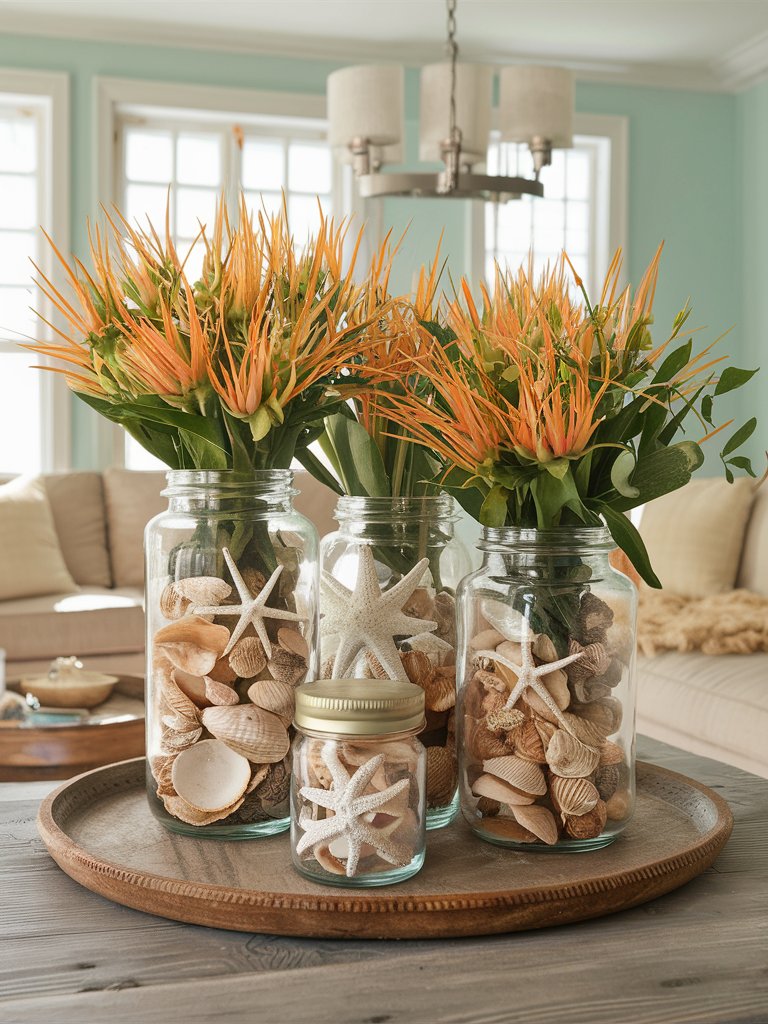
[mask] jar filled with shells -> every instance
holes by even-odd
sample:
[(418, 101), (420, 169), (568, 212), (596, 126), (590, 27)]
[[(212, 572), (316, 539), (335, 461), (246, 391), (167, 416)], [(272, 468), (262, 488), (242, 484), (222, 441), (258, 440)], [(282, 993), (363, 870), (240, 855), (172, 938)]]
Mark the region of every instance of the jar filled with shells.
[(292, 472), (285, 470), (251, 472), (173, 471), (168, 474), (169, 509), (149, 523), (145, 536), (147, 651), (146, 692), (148, 798), (153, 813), (174, 832), (233, 839), (272, 834), (289, 828), (290, 752), (295, 688), (317, 672), (318, 541), (314, 526), (293, 508)]
[(424, 727), (425, 690), (413, 684), (386, 680), (324, 680), (302, 686), (296, 691), (296, 737), (293, 744), (291, 799), (291, 845), (293, 864), (302, 875), (325, 884), (366, 887), (393, 884), (413, 876), (423, 864), (425, 853), (427, 754), (417, 735)]
[(321, 546), (321, 676), (325, 678), (368, 678), (411, 682), (425, 691), (426, 723), (421, 739), (427, 750), (427, 829), (446, 826), (457, 814), (457, 761), (455, 743), (456, 646), (455, 587), (471, 566), (467, 550), (454, 534), (455, 504), (449, 495), (407, 498), (340, 497), (336, 513), (339, 530), (325, 537)]
[(609, 552), (615, 547), (607, 530), (586, 527), (551, 529), (486, 529), (480, 547), (484, 554), (483, 566), (464, 580), (459, 589), (459, 722), (462, 812), (476, 834), (489, 842), (514, 847), (586, 850), (607, 845), (627, 826), (634, 806), (634, 676), (636, 591), (631, 581), (609, 565)]

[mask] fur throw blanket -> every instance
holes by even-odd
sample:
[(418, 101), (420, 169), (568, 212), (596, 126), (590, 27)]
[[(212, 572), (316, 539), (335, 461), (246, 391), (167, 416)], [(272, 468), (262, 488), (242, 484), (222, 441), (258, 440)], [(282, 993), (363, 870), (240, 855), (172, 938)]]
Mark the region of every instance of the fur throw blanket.
[(746, 654), (768, 650), (768, 598), (746, 590), (734, 590), (721, 594), (697, 599), (643, 588), (640, 592), (638, 623), (638, 652), (649, 657), (667, 651), (689, 652), (696, 651), (711, 655), (730, 654)]

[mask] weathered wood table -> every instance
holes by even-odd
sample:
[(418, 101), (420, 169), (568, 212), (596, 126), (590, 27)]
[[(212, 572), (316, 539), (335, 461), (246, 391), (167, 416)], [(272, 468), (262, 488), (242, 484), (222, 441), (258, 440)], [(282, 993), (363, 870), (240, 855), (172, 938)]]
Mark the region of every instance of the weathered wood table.
[(640, 757), (694, 777), (722, 793), (737, 819), (733, 835), (714, 867), (680, 890), (639, 908), (577, 925), (491, 938), (401, 943), (300, 940), (213, 930), (169, 922), (112, 904), (80, 887), (56, 867), (36, 834), (35, 820), (39, 799), (52, 788), (51, 783), (11, 783), (0, 785), (0, 1016), (2, 1024), (136, 1024), (247, 1021), (251, 1024), (406, 1024), (507, 1024), (671, 1022), (733, 1024), (768, 1023), (768, 780), (647, 740), (639, 741)]

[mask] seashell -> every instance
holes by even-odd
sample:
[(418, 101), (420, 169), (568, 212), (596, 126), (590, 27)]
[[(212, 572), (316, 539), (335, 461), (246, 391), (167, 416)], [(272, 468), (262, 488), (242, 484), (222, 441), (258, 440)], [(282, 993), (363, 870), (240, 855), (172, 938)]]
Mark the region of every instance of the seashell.
[(598, 767), (594, 777), (594, 783), (601, 799), (607, 802), (614, 794), (618, 788), (620, 779), (620, 775), (618, 766), (614, 764), (606, 764)]
[(475, 677), (479, 682), (483, 691), (500, 693), (506, 697), (509, 691), (506, 681), (501, 676), (491, 672), (483, 671), (479, 671)]
[(549, 663), (558, 660), (559, 656), (555, 645), (550, 636), (544, 633), (537, 636), (533, 642), (531, 650), (540, 663)]
[(163, 680), (160, 691), (165, 706), (173, 715), (186, 721), (189, 728), (197, 727), (199, 723), (199, 710), (189, 697), (182, 691), (173, 678), (169, 677)]
[(455, 600), (449, 592), (443, 591), (434, 598), (431, 620), (437, 622), (436, 635), (455, 648), (456, 636), (456, 625)]
[(573, 683), (590, 679), (595, 676), (599, 676), (606, 672), (610, 665), (611, 661), (607, 648), (604, 643), (594, 643), (584, 646), (573, 638), (569, 640), (568, 651), (569, 655), (581, 654), (577, 660), (569, 664), (566, 668), (569, 680)]
[(482, 825), (483, 831), (513, 842), (532, 843), (537, 841), (537, 836), (512, 818), (501, 816), (484, 819)]
[(229, 630), (224, 626), (215, 625), (198, 616), (188, 615), (162, 628), (155, 634), (154, 645), (164, 653), (175, 667), (196, 676), (204, 676), (211, 670), (222, 655), (229, 640)]
[(583, 643), (588, 645), (592, 643), (604, 643), (607, 631), (614, 621), (614, 612), (607, 604), (591, 592), (586, 592), (582, 598), (579, 611), (579, 631)]
[(483, 765), (484, 771), (501, 779), (521, 792), (535, 796), (543, 796), (547, 791), (546, 777), (536, 763), (508, 754), (484, 760)]
[(534, 797), (521, 792), (494, 775), (490, 774), (483, 774), (476, 779), (471, 788), (473, 793), (477, 796), (494, 800), (501, 804), (510, 806), (528, 804), (533, 803)]
[(481, 708), (485, 719), (486, 725), (494, 731), (498, 731), (498, 728), (490, 726), (488, 722), (489, 717), (502, 713), (506, 707), (506, 699), (505, 695), (492, 690), (488, 692), (482, 701)]
[(508, 755), (509, 751), (503, 740), (487, 729), (484, 722), (471, 719), (465, 721), (469, 727), (469, 722), (475, 723), (467, 729), (468, 737), (467, 743), (468, 749), (473, 757), (480, 761), (489, 758)]
[(621, 681), (623, 674), (624, 667), (621, 661), (617, 657), (612, 657), (609, 665), (605, 672), (595, 678), (593, 682), (601, 684), (611, 689), (618, 685)]
[(268, 773), (256, 792), (261, 801), (262, 807), (269, 817), (282, 817), (288, 814), (288, 800), (290, 793), (290, 772), (286, 770), (285, 763), (272, 764)]
[(241, 797), (231, 805), (223, 809), (211, 812), (203, 812), (194, 807), (177, 795), (169, 795), (162, 798), (166, 811), (173, 816), (186, 823), (199, 826), (204, 826), (226, 818), (233, 813), (242, 805), (244, 798)]
[(622, 748), (616, 743), (612, 741), (606, 741), (601, 751), (600, 760), (600, 765), (617, 765), (624, 762), (624, 754)]
[(287, 731), (279, 717), (252, 704), (229, 707), (211, 707), (202, 712), (203, 725), (213, 736), (222, 741), (233, 750), (254, 763), (271, 763), (282, 760), (289, 748), (290, 743)]
[(588, 703), (573, 703), (571, 710), (576, 716), (591, 723), (600, 733), (604, 738), (615, 733), (620, 727), (623, 715), (622, 705), (616, 698), (607, 697)]
[(541, 681), (555, 702), (558, 708), (562, 711), (566, 709), (570, 703), (571, 697), (568, 687), (568, 678), (565, 672), (561, 670), (556, 670), (541, 677)]
[(513, 708), (507, 708), (502, 695), (496, 695), (501, 702), (501, 707), (497, 710), (487, 712), (485, 721), (488, 729), (494, 732), (508, 732), (513, 730), (520, 726), (525, 720), (523, 713), (519, 709)]
[(504, 637), (497, 629), (489, 628), (481, 631), (471, 638), (469, 642), (469, 651), (488, 650), (493, 650), (504, 641)]
[(208, 703), (205, 692), (205, 677), (192, 675), (180, 669), (176, 668), (172, 670), (171, 677), (176, 686), (198, 707), (204, 707)]
[(267, 660), (263, 645), (257, 636), (246, 636), (238, 640), (229, 654), (229, 665), (239, 678), (250, 678), (256, 676), (265, 668)]
[(590, 721), (576, 714), (569, 712), (564, 712), (563, 717), (568, 732), (583, 743), (591, 747), (602, 748), (606, 741), (603, 732), (595, 725)]
[(189, 608), (191, 603), (187, 598), (183, 597), (176, 587), (175, 583), (171, 582), (163, 590), (160, 597), (159, 604), (160, 611), (164, 618), (174, 620), (181, 618)]
[(548, 845), (553, 845), (557, 843), (558, 835), (558, 826), (553, 814), (546, 808), (540, 805), (534, 804), (528, 806), (512, 806), (511, 810), (517, 822), (532, 833), (539, 839)]
[(297, 630), (286, 627), (280, 627), (277, 632), (277, 639), (280, 646), (307, 661), (309, 656), (309, 651), (307, 642), (303, 636)]
[(540, 764), (546, 763), (545, 744), (534, 720), (525, 720), (515, 730), (513, 735), (514, 753), (522, 759)]
[(406, 615), (425, 620), (432, 620), (432, 615), (434, 600), (433, 596), (427, 588), (423, 587), (418, 587), (413, 592), (411, 596), (403, 607), (403, 611)]
[(424, 687), (425, 693), (425, 707), (432, 711), (447, 711), (454, 707), (456, 702), (455, 668), (451, 666), (434, 669)]
[(572, 839), (589, 839), (598, 837), (603, 831), (607, 818), (607, 811), (606, 804), (599, 799), (593, 809), (586, 813), (576, 816), (568, 816), (565, 820), (565, 831)]
[(190, 747), (198, 741), (202, 734), (202, 730), (199, 726), (198, 728), (183, 732), (170, 730), (163, 735), (161, 742), (161, 748), (168, 753), (177, 753)]
[(496, 653), (519, 666), (522, 660), (522, 649), (521, 644), (514, 641), (504, 640), (496, 647)]
[(630, 795), (627, 790), (619, 790), (610, 797), (606, 804), (607, 816), (610, 820), (617, 821), (625, 820), (629, 816), (632, 806)]
[(221, 604), (232, 594), (232, 588), (223, 580), (217, 577), (202, 576), (200, 577), (192, 577), (176, 581), (173, 586), (177, 593), (193, 605), (206, 606), (216, 606)]
[(243, 796), (251, 778), (251, 765), (247, 759), (219, 740), (204, 740), (181, 752), (174, 760), (172, 771), (172, 782), (178, 796), (196, 810), (209, 813), (228, 808)]
[(254, 682), (248, 689), (248, 697), (256, 706), (277, 715), (286, 727), (292, 722), (295, 706), (295, 698), (294, 689), (290, 684), (271, 679), (265, 679)]
[(251, 779), (246, 789), (246, 794), (250, 794), (261, 785), (268, 775), (271, 769), (269, 764), (263, 765), (255, 765), (253, 766)]
[(410, 682), (425, 688), (427, 682), (431, 679), (433, 671), (433, 667), (428, 655), (420, 651), (409, 651), (401, 654), (401, 660), (406, 674)]
[(554, 734), (546, 749), (547, 762), (555, 774), (567, 778), (583, 778), (591, 774), (597, 767), (599, 760), (599, 752), (593, 748), (588, 746), (564, 730), (559, 729)]
[(324, 740), (309, 739), (302, 747), (302, 775), (306, 775), (310, 781), (315, 780), (322, 788), (330, 788), (333, 780), (330, 770), (326, 764), (323, 755)]
[(208, 673), (208, 677), (222, 683), (229, 685), (233, 684), (238, 677), (237, 674), (231, 666), (228, 658), (230, 657), (226, 656), (219, 659), (214, 666)]
[(340, 860), (331, 853), (328, 844), (320, 844), (313, 849), (312, 855), (318, 865), (330, 874), (339, 875), (346, 875), (346, 868), (345, 863)]
[(262, 572), (251, 566), (239, 567), (240, 574), (246, 586), (254, 598), (257, 597), (267, 582), (266, 577)]
[(603, 684), (595, 679), (589, 680), (582, 680), (571, 683), (571, 690), (575, 699), (579, 703), (588, 703), (609, 696), (611, 692), (611, 687)]
[(599, 793), (595, 786), (585, 778), (562, 778), (558, 776), (552, 776), (550, 784), (550, 795), (555, 808), (560, 811), (564, 824), (566, 816), (585, 815), (595, 807), (600, 797)]
[[(364, 668), (362, 671), (366, 674), (365, 678), (384, 679), (389, 678), (386, 670), (376, 656), (370, 651), (366, 651), (364, 659)], [(332, 672), (333, 659), (332, 659), (330, 672)]]
[[(556, 724), (539, 718), (534, 718), (533, 722), (545, 748), (551, 739), (558, 727)], [(566, 713), (563, 717), (567, 720), (570, 716)]]
[(498, 801), (485, 797), (481, 797), (477, 802), (477, 811), (484, 817), (494, 817), (500, 813), (501, 805)]
[(162, 723), (166, 728), (176, 732), (186, 732), (190, 731), (190, 724), (188, 720), (182, 717), (178, 717), (173, 715), (162, 715), (161, 720)]
[(287, 683), (295, 686), (305, 678), (307, 671), (307, 663), (304, 658), (281, 647), (273, 647), (272, 655), (267, 664), (267, 668), (271, 676), (278, 681)]
[(206, 699), (211, 705), (218, 706), (231, 706), (239, 703), (239, 697), (237, 691), (230, 686), (205, 676), (205, 693)]
[(431, 746), (426, 748), (427, 758), (426, 790), (428, 806), (445, 806), (450, 803), (455, 792), (457, 781), (457, 767), (455, 758), (449, 750), (438, 746)]
[(403, 651), (418, 651), (427, 655), (432, 665), (436, 667), (455, 663), (455, 651), (451, 645), (431, 632), (423, 632), (410, 638), (403, 643)]

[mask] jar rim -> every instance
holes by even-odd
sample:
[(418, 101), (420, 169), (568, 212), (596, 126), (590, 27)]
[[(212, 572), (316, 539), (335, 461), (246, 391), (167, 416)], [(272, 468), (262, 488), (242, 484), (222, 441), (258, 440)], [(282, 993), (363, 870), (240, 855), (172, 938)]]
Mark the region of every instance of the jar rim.
[(168, 470), (166, 476), (168, 483), (161, 495), (168, 497), (188, 496), (200, 491), (217, 492), (220, 496), (233, 497), (263, 495), (272, 493), (287, 497), (300, 493), (293, 486), (294, 472), (290, 469), (252, 470), (248, 471), (183, 469), (184, 470)]
[(370, 496), (342, 495), (338, 497), (334, 517), (341, 524), (353, 519), (360, 519), (370, 523), (392, 522), (395, 517), (399, 520), (418, 522), (427, 520), (441, 520), (445, 522), (456, 522), (460, 518), (456, 509), (456, 503), (451, 495), (442, 492), (434, 495), (414, 496)]
[(613, 550), (617, 545), (610, 532), (606, 526), (584, 526), (576, 526), (544, 528), (526, 527), (501, 527), (497, 528), (485, 527), (477, 546), (480, 551), (502, 551), (512, 549), (519, 551), (545, 551), (571, 550), (576, 547), (605, 551)]

